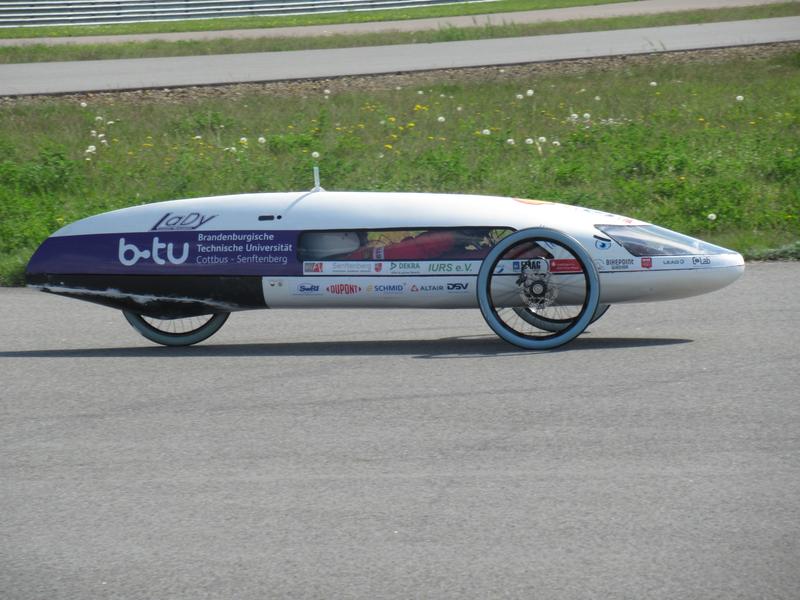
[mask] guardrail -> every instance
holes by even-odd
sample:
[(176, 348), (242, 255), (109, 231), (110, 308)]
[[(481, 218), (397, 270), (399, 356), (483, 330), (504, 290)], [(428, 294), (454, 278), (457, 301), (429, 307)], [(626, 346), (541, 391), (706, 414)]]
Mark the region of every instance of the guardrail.
[(218, 18), (340, 12), (415, 7), (438, 4), (449, 4), (473, 2), (491, 2), (496, 0), (165, 0), (0, 0), (0, 27), (24, 27), (78, 24), (104, 24)]

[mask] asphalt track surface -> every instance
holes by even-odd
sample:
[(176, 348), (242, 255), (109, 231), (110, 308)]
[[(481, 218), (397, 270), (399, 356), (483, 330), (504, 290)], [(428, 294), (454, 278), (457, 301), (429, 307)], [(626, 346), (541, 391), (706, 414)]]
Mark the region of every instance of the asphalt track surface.
[(484, 66), (492, 66), (604, 56), (725, 47), (800, 40), (800, 16), (769, 19), (582, 33), (438, 43), (266, 53), (41, 63), (0, 65), (0, 95), (58, 94), (63, 93), (175, 87), (320, 78)]
[(521, 352), (495, 338), (476, 311), (267, 311), (235, 314), (217, 335), (196, 348), (157, 348), (136, 335), (117, 311), (23, 289), (0, 289), (0, 387), (1, 391), (0, 594), (4, 599), (117, 598), (744, 598), (797, 599), (800, 588), (800, 407), (799, 403), (800, 263), (750, 264), (742, 280), (716, 293), (681, 301), (613, 307), (592, 329), (559, 352)]

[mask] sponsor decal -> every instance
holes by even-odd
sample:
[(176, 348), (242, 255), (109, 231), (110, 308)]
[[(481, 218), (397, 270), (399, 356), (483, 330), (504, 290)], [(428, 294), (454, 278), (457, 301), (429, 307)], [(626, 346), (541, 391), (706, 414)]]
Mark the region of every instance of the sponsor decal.
[(692, 260), (692, 264), (696, 266), (704, 265), (708, 265), (711, 264), (711, 260), (708, 256), (705, 256), (701, 257), (693, 257)]
[(376, 273), (380, 273), (383, 269), (383, 263), (379, 262), (374, 264), (374, 270)]
[(270, 280), (267, 284), (271, 287), (283, 287), (283, 282), (280, 280)]
[(424, 292), (435, 292), (444, 291), (444, 285), (438, 284), (424, 284), (419, 286), (419, 291)]
[(314, 295), (321, 294), (321, 286), (316, 284), (310, 283), (300, 283), (296, 285), (295, 294), (298, 295)]
[(417, 274), (421, 273), (421, 267), (419, 262), (397, 261), (392, 261), (390, 264), (390, 273)]
[(512, 264), (512, 268), (514, 272), (518, 272), (521, 271), (521, 261), (515, 260)]
[(199, 228), (219, 215), (204, 215), (200, 213), (194, 212), (186, 214), (179, 214), (168, 212), (159, 219), (150, 231), (169, 231), (194, 230)]
[[(336, 274), (347, 274), (372, 273), (374, 268), (373, 263), (362, 261), (353, 261), (351, 262), (337, 262), (329, 263), (330, 267), (330, 272)], [(327, 268), (324, 272), (328, 272)]]
[[(182, 252), (179, 257), (175, 255), (173, 243), (162, 243), (156, 235), (152, 241), (151, 249), (142, 250), (134, 244), (130, 243), (126, 243), (125, 238), (119, 238), (118, 258), (120, 263), (127, 267), (135, 265), (141, 260), (147, 260), (152, 258), (153, 262), (159, 265), (166, 265), (167, 263), (177, 265), (183, 264), (187, 259), (189, 255), (189, 242), (184, 242), (182, 246)], [(162, 255), (162, 250), (166, 251)]]
[(661, 264), (665, 266), (669, 266), (684, 265), (686, 261), (684, 258), (666, 258), (661, 260)]
[(468, 261), (462, 261), (458, 262), (432, 262), (427, 264), (427, 273), (468, 273), (477, 272), (477, 269), (474, 269), (475, 263)]
[(633, 267), (635, 263), (634, 259), (622, 258), (617, 258), (615, 259), (605, 259), (603, 262), (604, 268), (614, 270), (624, 270), (629, 269)]
[(598, 249), (603, 250), (607, 250), (611, 248), (612, 246), (612, 242), (607, 240), (596, 238), (595, 239), (595, 247)]
[(579, 273), (583, 271), (578, 260), (574, 259), (551, 259), (549, 263), (550, 272), (555, 273)]
[(323, 273), (323, 263), (319, 262), (305, 262), (303, 265), (303, 269), (304, 273)]
[(404, 292), (405, 288), (405, 284), (401, 283), (395, 283), (391, 284), (371, 284), (367, 286), (367, 293), (388, 294), (396, 294)]
[(452, 292), (467, 292), (469, 284), (465, 282), (454, 282), (452, 283), (448, 283), (446, 287), (447, 291)]
[(338, 295), (351, 295), (359, 293), (363, 290), (361, 287), (355, 284), (347, 283), (336, 283), (338, 284), (333, 284), (326, 287), (326, 291), (331, 294)]
[(410, 288), (410, 291), (413, 292), (419, 292), (419, 289), (417, 285), (416, 284), (412, 284)]
[(642, 257), (641, 260), (641, 264), (642, 268), (644, 268), (648, 269), (652, 268), (652, 258), (650, 257)]
[(534, 259), (530, 260), (514, 261), (520, 263), (520, 271), (530, 270), (537, 271), (548, 271), (548, 264), (547, 260), (541, 259)]

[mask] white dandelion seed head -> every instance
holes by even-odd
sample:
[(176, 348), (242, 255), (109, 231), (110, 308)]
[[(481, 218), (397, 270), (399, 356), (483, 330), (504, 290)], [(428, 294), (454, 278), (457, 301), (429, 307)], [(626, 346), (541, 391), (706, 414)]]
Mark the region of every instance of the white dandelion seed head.
[(114, 124), (116, 122), (114, 121), (107, 121), (106, 124), (108, 126), (110, 126)]
[(443, 116), (439, 116), (437, 119), (438, 122), (442, 123), (446, 121), (446, 118)]
[(745, 98), (741, 95), (737, 95), (736, 97), (736, 101), (738, 102), (742, 102), (744, 99)]
[(553, 140), (552, 143), (553, 146), (556, 147), (560, 147), (561, 144), (560, 143), (558, 140)]
[(91, 130), (90, 132), (90, 136), (92, 137), (96, 137), (97, 135), (97, 134), (96, 130)]
[(442, 93), (442, 94), (439, 95), (440, 98), (445, 98), (446, 96), (446, 95)]
[(419, 95), (423, 95), (424, 93), (424, 91), (422, 90), (418, 90), (417, 93)]
[(102, 122), (104, 120), (102, 116), (96, 116), (95, 119), (96, 122)]
[(521, 94), (516, 94), (516, 99), (521, 100), (525, 97)]
[(658, 84), (656, 81), (652, 81), (648, 84), (652, 87), (656, 87)]
[(577, 121), (579, 117), (578, 116), (576, 113), (572, 113), (569, 118), (572, 121)]
[(535, 141), (531, 138), (526, 138), (524, 142), (528, 145), (532, 145), (534, 142)]
[(248, 142), (248, 141), (247, 137), (243, 137), (245, 136), (241, 137), (240, 136), (239, 143), (243, 144), (247, 144)]
[(320, 157), (320, 153), (316, 151), (313, 151), (311, 154), (312, 158), (317, 159)]
[(491, 133), (489, 129), (483, 129), (481, 133), (486, 136), (490, 135)]
[(538, 138), (538, 142), (541, 143), (546, 143), (547, 139), (545, 136), (541, 136)]
[(511, 145), (515, 145), (515, 141), (513, 138), (509, 138), (506, 140), (506, 144)]
[(463, 110), (463, 107), (461, 106), (457, 106), (456, 109), (459, 113), (460, 112)]
[(96, 146), (94, 145), (89, 145), (85, 151), (86, 154), (94, 154), (96, 151)]
[(714, 221), (717, 219), (717, 215), (714, 213), (710, 213), (707, 217), (709, 221)]
[(596, 101), (600, 101), (601, 99), (601, 97), (599, 96), (595, 96), (594, 99)]
[(591, 114), (587, 112), (583, 114), (583, 119), (588, 121), (589, 120), (591, 119)]
[(259, 136), (257, 140), (258, 143), (263, 145), (264, 144), (266, 143), (266, 138), (263, 136)]
[(202, 138), (202, 136), (200, 135), (196, 135), (192, 138), (196, 140), (201, 140)]
[(101, 138), (100, 143), (104, 145), (108, 145), (108, 141), (106, 139), (102, 139)]
[(89, 105), (85, 102), (80, 102), (80, 106), (81, 108), (85, 108)]
[(331, 90), (329, 89), (324, 89), (323, 92), (325, 95), (329, 95), (331, 92)]
[(534, 95), (534, 91), (533, 89), (529, 89), (526, 91), (526, 95), (529, 97), (533, 96)]

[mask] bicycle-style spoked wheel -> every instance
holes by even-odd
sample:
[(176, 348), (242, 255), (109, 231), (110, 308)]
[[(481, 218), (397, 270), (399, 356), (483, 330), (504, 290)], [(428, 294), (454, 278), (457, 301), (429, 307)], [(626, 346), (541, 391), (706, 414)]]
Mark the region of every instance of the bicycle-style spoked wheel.
[(183, 346), (195, 344), (206, 339), (218, 331), (226, 321), (230, 313), (227, 312), (165, 319), (151, 317), (129, 311), (123, 311), (124, 316), (133, 327), (144, 337), (159, 344), (171, 346)]
[(543, 228), (521, 230), (505, 238), (494, 247), (484, 260), (479, 273), (477, 291), (480, 309), (489, 326), (503, 339), (522, 348), (540, 350), (553, 348), (568, 342), (584, 331), (598, 311), (600, 289), (599, 276), (590, 256), (577, 240), (561, 232)]

